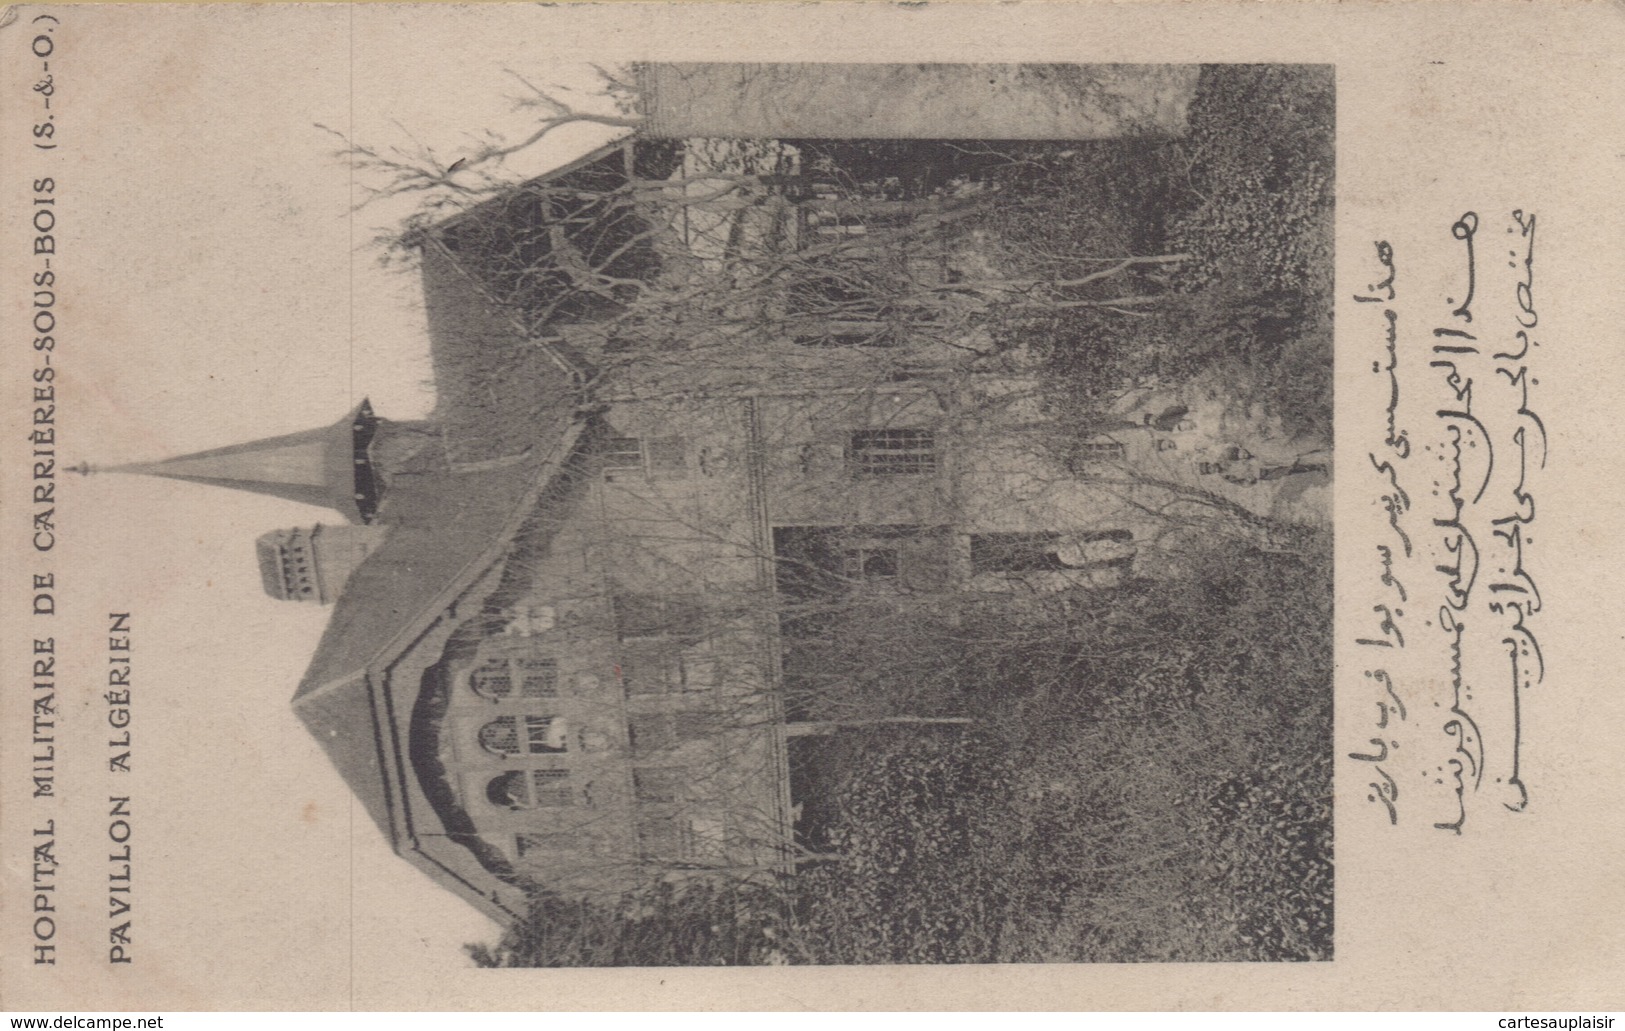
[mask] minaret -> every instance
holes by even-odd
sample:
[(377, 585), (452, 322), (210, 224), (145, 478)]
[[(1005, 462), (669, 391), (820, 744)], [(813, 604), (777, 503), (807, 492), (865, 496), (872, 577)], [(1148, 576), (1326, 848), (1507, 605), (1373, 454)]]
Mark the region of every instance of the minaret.
[(332, 426), (214, 449), (151, 463), (138, 463), (109, 468), (107, 472), (138, 473), (243, 490), (333, 509), (351, 523), (368, 524), (376, 518), (384, 481), (369, 452), (380, 422), (365, 399), (348, 415)]

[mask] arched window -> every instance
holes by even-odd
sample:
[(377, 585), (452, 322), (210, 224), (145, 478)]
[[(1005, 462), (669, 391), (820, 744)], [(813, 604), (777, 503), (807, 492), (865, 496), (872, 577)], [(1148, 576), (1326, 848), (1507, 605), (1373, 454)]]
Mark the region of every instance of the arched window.
[(530, 790), (530, 782), (525, 771), (508, 771), (488, 781), (486, 792), (488, 800), (494, 805), (510, 809), (521, 809), (534, 807)]
[(475, 692), (483, 697), (494, 700), (500, 700), (509, 697), (513, 691), (513, 683), (508, 662), (503, 659), (490, 659), (470, 674), (470, 685)]
[(568, 750), (568, 724), (560, 717), (526, 715), (522, 719), (522, 737), (520, 718), (510, 716), (500, 717), (485, 724), (478, 733), (479, 745), (487, 751), (506, 758), (523, 754), (558, 754)]
[(503, 773), (488, 781), (486, 789), (487, 800), (493, 805), (510, 810), (563, 807), (575, 804), (575, 798), (569, 784), (569, 772), (565, 770), (516, 770)]
[(519, 754), (518, 732), (515, 717), (502, 717), (485, 724), (479, 731), (478, 738), (480, 746), (487, 751), (506, 757)]
[(526, 749), (531, 754), (561, 753), (566, 751), (568, 746), (568, 729), (565, 719), (554, 717), (525, 716), (524, 720), (526, 733)]

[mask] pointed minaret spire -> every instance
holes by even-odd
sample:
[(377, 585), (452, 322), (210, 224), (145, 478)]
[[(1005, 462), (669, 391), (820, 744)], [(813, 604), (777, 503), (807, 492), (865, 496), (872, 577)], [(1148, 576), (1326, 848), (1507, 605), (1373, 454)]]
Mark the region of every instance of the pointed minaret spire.
[[(137, 463), (109, 468), (105, 471), (151, 475), (250, 491), (332, 509), (353, 523), (370, 523), (376, 515), (382, 484), (373, 467), (368, 450), (380, 422), (365, 399), (349, 415), (332, 426), (214, 449), (151, 463)], [(86, 474), (96, 470), (86, 463), (74, 470)]]

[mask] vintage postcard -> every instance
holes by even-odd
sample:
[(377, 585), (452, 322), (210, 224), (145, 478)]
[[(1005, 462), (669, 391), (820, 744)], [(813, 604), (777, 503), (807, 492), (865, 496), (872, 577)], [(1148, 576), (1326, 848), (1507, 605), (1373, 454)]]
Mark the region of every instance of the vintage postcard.
[(5, 432), (0, 457), (0, 1007), (7, 1010), (752, 1008), (1526, 1009), (1590, 1015), (1625, 1005), (1621, 805), (1617, 495), (1620, 100), (1620, 10), (1591, 4), (24, 6), (0, 17), (0, 299)]

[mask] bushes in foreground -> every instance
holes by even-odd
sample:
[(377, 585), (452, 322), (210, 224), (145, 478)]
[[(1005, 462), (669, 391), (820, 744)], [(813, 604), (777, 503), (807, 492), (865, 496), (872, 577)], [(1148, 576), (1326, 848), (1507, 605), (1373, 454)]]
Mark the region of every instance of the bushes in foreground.
[(823, 763), (822, 789), (830, 793), (820, 837), (826, 857), (775, 883), (704, 882), (680, 888), (664, 883), (627, 898), (588, 903), (539, 900), (533, 916), (495, 947), (475, 950), (480, 963), (516, 965), (1305, 960), (1330, 958), (1332, 937), (1330, 576), (1326, 556), (1319, 551), (1297, 556), (1250, 553), (1213, 556), (1188, 578), (1133, 585), (1113, 621), (1088, 621), (1073, 628), (1071, 678), (1040, 691), (1007, 682), (970, 694), (975, 727), (850, 731), (795, 757), (799, 763)]

